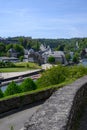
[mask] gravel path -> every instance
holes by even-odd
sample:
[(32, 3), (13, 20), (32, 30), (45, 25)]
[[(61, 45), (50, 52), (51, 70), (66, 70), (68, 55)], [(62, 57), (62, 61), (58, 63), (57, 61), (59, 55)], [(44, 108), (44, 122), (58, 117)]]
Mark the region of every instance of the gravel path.
[(13, 126), (14, 130), (22, 130), (22, 126), (23, 127), (25, 122), (28, 121), (29, 117), (42, 106), (43, 102), (39, 102), (41, 103), (35, 103), (30, 105), (29, 108), (27, 108), (23, 110), (13, 113), (13, 115), (11, 112), (11, 115), (9, 115), (0, 119), (0, 130), (11, 130), (11, 126), (12, 128)]

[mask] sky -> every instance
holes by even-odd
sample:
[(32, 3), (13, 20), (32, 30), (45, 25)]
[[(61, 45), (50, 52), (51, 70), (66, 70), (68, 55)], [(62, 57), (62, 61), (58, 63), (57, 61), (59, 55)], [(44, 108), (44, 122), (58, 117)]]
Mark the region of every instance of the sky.
[(0, 0), (0, 37), (6, 37), (25, 36), (30, 36), (33, 38), (64, 38), (83, 37), (87, 37), (87, 0)]

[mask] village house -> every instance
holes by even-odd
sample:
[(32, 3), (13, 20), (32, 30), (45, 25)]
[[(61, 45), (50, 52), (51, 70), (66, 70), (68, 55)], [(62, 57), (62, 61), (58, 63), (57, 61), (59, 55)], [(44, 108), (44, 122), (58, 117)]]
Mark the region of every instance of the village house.
[(19, 59), (15, 57), (0, 57), (0, 61), (3, 62), (19, 62)]
[(18, 52), (17, 53), (15, 49), (11, 48), (8, 50), (8, 52), (10, 57), (17, 57), (19, 53)]
[(55, 63), (59, 63), (58, 62), (62, 64), (67, 64), (66, 57), (65, 59), (65, 54), (61, 51), (54, 51), (49, 47), (51, 46), (47, 46), (47, 48), (45, 45), (41, 44), (40, 49), (40, 51), (36, 52), (32, 49), (29, 50), (27, 54), (28, 60), (29, 61), (41, 64), (48, 63), (48, 59), (51, 55), (52, 56), (55, 58)]

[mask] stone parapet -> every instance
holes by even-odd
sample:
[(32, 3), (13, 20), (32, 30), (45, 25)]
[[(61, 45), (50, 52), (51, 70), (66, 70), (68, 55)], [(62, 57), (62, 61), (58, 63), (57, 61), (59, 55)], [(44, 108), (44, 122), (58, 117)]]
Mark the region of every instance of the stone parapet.
[(73, 83), (62, 88), (61, 88), (52, 95), (40, 108), (40, 109), (37, 110), (27, 122), (25, 122), (24, 126), (24, 130), (75, 130), (75, 124), (78, 120), (78, 118), (82, 110), (86, 103), (87, 99), (87, 76), (84, 76)]

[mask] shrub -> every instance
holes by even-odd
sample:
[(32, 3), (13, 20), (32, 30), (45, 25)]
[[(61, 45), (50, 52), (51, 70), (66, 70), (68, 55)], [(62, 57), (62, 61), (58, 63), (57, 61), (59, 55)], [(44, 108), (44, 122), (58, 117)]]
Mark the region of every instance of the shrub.
[(36, 83), (38, 86), (39, 87), (44, 87), (57, 84), (61, 83), (65, 81), (68, 81), (72, 79), (76, 79), (81, 77), (87, 74), (87, 68), (83, 66), (75, 66), (69, 67), (71, 66), (65, 67), (64, 67), (60, 65), (56, 66), (58, 67), (54, 67), (50, 69), (43, 73), (41, 78), (36, 81)]
[(23, 93), (24, 92), (29, 91), (37, 89), (37, 87), (33, 80), (29, 78), (28, 78), (24, 80), (20, 86)]
[(0, 97), (1, 99), (4, 95), (1, 89), (0, 90)]
[(4, 96), (12, 95), (18, 93), (22, 92), (21, 91), (19, 86), (13, 81), (8, 85), (8, 86), (4, 93), (6, 95)]
[(69, 71), (70, 78), (76, 78), (76, 79), (81, 77), (87, 74), (87, 68), (81, 65), (77, 66), (74, 66), (69, 68), (70, 73)]
[(74, 55), (72, 60), (73, 60), (74, 63), (78, 63), (79, 61), (79, 57), (78, 53), (74, 53), (76, 54)]
[(4, 68), (5, 67), (9, 68), (10, 67), (15, 67), (15, 64), (11, 62), (6, 61), (8, 62), (6, 62), (0, 61), (0, 67)]
[(55, 63), (55, 58), (52, 56), (51, 56), (48, 58), (48, 62), (51, 63)]
[(58, 84), (66, 80), (68, 73), (69, 73), (67, 67), (63, 67), (62, 65), (58, 65), (58, 66), (55, 67), (55, 66), (50, 69), (49, 69), (45, 72), (43, 73), (41, 78), (36, 81), (38, 82), (36, 82), (39, 87), (46, 87), (46, 86)]

